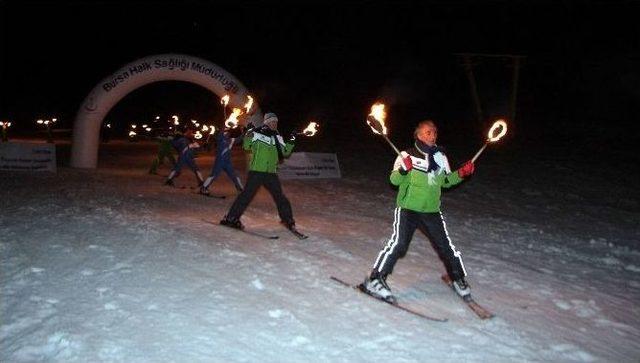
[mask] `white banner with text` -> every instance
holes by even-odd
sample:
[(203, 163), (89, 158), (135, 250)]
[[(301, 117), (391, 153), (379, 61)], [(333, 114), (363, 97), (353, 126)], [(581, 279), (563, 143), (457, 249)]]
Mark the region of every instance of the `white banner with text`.
[(5, 142), (0, 144), (0, 170), (17, 171), (47, 171), (56, 172), (56, 152), (54, 144), (46, 143), (27, 143)]
[(278, 167), (278, 174), (281, 179), (304, 179), (327, 178), (341, 178), (337, 155), (334, 153), (317, 153), (295, 152)]

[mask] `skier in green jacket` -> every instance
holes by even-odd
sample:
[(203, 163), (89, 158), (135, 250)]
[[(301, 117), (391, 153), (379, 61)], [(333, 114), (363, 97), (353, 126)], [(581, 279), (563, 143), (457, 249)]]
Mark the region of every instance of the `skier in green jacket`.
[(276, 173), (279, 162), (290, 155), (294, 147), (295, 137), (295, 132), (286, 140), (277, 132), (278, 118), (274, 113), (265, 113), (262, 125), (254, 129), (250, 126), (247, 130), (243, 140), (243, 148), (252, 152), (247, 181), (243, 190), (237, 197), (228, 212), (219, 224), (239, 229), (245, 228), (240, 221), (240, 218), (257, 192), (260, 186), (264, 186), (274, 199), (282, 223), (289, 229), (295, 229), (295, 223), (290, 202), (283, 193), (280, 181)]
[(167, 132), (159, 135), (155, 138), (158, 142), (158, 152), (156, 156), (153, 160), (150, 168), (148, 172), (150, 174), (157, 174), (157, 170), (159, 165), (163, 165), (165, 158), (169, 160), (172, 168), (176, 165), (176, 160), (173, 154), (173, 147), (170, 141), (175, 137)]
[(409, 149), (396, 159), (390, 178), (391, 183), (399, 188), (396, 201), (397, 206), (394, 212), (393, 234), (379, 253), (369, 276), (362, 285), (370, 294), (390, 302), (397, 301), (386, 281), (398, 259), (406, 254), (415, 230), (419, 228), (427, 233), (438, 255), (442, 261), (457, 293), (463, 297), (470, 294), (470, 288), (465, 279), (466, 273), (461, 256), (451, 241), (440, 207), (441, 188), (449, 188), (460, 183), (474, 172), (474, 165), (470, 160), (457, 170), (451, 173), (448, 160), (441, 148), (436, 145), (437, 127), (433, 121), (427, 120), (419, 123), (414, 132), (415, 143), (413, 148)]

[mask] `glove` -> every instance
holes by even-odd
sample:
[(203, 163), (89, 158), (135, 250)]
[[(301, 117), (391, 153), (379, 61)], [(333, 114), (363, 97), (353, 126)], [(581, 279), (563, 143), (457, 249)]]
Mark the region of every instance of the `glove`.
[(247, 133), (252, 132), (255, 128), (255, 126), (251, 123), (247, 123), (243, 128), (242, 133)]
[(399, 170), (400, 174), (405, 175), (412, 169), (412, 163), (410, 155), (402, 158), (402, 162), (401, 166)]
[(241, 136), (242, 132), (242, 130), (238, 127), (234, 128), (227, 131), (230, 138), (237, 138)]
[(472, 161), (467, 161), (458, 169), (458, 173), (460, 177), (464, 179), (472, 174), (473, 174), (475, 169), (474, 164)]
[(298, 132), (294, 131), (290, 134), (288, 141), (289, 139), (289, 142), (294, 143), (295, 143), (296, 137), (297, 137), (297, 133)]

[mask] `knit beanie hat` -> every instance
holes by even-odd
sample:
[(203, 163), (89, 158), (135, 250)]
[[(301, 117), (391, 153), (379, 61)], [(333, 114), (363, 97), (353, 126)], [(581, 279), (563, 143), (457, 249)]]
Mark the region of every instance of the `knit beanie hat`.
[(264, 115), (263, 123), (275, 122), (278, 122), (278, 118), (275, 113), (269, 112)]

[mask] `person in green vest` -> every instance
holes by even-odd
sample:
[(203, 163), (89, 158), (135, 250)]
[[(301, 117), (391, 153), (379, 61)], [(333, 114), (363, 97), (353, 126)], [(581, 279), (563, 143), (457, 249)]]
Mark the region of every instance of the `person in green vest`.
[(150, 168), (148, 173), (151, 174), (157, 175), (157, 170), (159, 165), (163, 165), (166, 158), (171, 164), (172, 169), (176, 165), (176, 160), (173, 154), (173, 147), (171, 143), (174, 136), (168, 133), (164, 133), (157, 136), (156, 139), (158, 142), (158, 151), (156, 156), (153, 160)]
[(295, 223), (290, 202), (284, 194), (277, 173), (277, 166), (283, 159), (291, 154), (295, 144), (295, 131), (286, 141), (278, 132), (278, 117), (273, 113), (269, 112), (264, 115), (263, 124), (255, 129), (249, 126), (243, 140), (243, 148), (252, 152), (247, 180), (243, 190), (236, 198), (228, 212), (220, 222), (221, 225), (239, 229), (245, 228), (240, 221), (240, 218), (257, 192), (260, 186), (264, 186), (274, 199), (282, 223), (289, 229), (295, 229)]
[(386, 281), (398, 260), (406, 255), (415, 230), (419, 228), (427, 233), (438, 255), (442, 261), (457, 293), (463, 297), (470, 294), (470, 288), (465, 279), (466, 273), (461, 255), (451, 241), (441, 209), (441, 189), (457, 185), (474, 172), (474, 165), (472, 161), (465, 162), (458, 170), (451, 172), (448, 160), (442, 148), (436, 145), (437, 127), (433, 121), (426, 120), (419, 123), (414, 132), (414, 147), (401, 153), (396, 160), (390, 176), (390, 182), (398, 188), (392, 235), (377, 256), (370, 274), (361, 286), (374, 296), (390, 302), (397, 301)]

